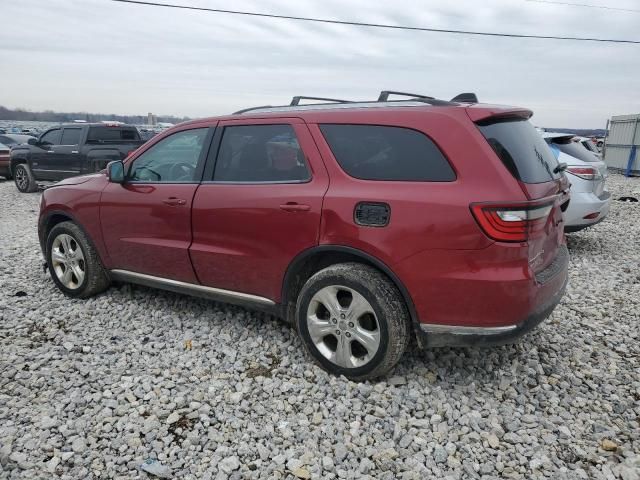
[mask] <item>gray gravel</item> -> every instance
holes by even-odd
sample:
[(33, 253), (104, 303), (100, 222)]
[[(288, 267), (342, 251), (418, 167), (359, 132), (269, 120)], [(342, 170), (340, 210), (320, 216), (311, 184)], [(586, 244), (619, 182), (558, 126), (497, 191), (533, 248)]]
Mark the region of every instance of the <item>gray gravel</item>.
[[(640, 204), (614, 202), (608, 219), (594, 228), (568, 237), (572, 256), (569, 293), (548, 322), (517, 345), (490, 349), (447, 349), (408, 353), (387, 381), (357, 384), (326, 374), (307, 359), (295, 334), (287, 326), (246, 310), (139, 287), (120, 286), (87, 301), (65, 299), (42, 269), (35, 225), (40, 194), (20, 195), (11, 182), (0, 182), (0, 478), (154, 478), (148, 471), (156, 471), (164, 478), (323, 478), (442, 479), (543, 478), (639, 480), (640, 476)], [(640, 180), (612, 175), (607, 182), (615, 199), (625, 194), (640, 197)]]

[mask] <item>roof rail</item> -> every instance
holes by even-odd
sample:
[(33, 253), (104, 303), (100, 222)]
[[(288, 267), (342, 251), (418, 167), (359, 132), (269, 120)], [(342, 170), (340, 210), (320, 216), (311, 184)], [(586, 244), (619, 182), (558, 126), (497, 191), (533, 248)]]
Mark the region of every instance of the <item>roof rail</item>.
[(477, 97), (475, 93), (474, 93), (468, 92), (470, 93), (463, 93), (456, 95), (453, 99), (452, 97), (451, 102), (472, 103), (477, 103), (479, 102)]
[(395, 91), (381, 91), (377, 101), (382, 102), (390, 101), (387, 99), (391, 95), (395, 95), (409, 97), (416, 99), (424, 99), (435, 100), (435, 97), (426, 96), (426, 95), (417, 94)]
[(256, 110), (266, 108), (274, 108), (273, 106), (269, 105), (263, 105), (265, 106), (261, 106), (251, 107), (243, 109), (233, 112), (233, 115), (240, 114), (254, 110)]
[(290, 106), (297, 106), (300, 104), (300, 100), (314, 100), (323, 101), (331, 103), (352, 103), (351, 101), (338, 99), (320, 97), (302, 96), (294, 96), (291, 101)]

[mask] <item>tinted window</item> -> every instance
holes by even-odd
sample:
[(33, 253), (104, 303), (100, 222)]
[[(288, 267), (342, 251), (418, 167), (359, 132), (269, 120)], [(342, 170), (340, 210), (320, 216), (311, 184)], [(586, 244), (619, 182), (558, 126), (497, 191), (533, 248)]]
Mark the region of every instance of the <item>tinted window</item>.
[(140, 139), (137, 129), (129, 127), (130, 128), (125, 128), (105, 126), (100, 126), (98, 127), (90, 127), (87, 140), (87, 143), (91, 143), (127, 141), (136, 141)]
[(250, 126), (233, 126), (225, 128), (216, 162), (214, 181), (247, 182), (297, 182), (309, 180), (310, 176), (305, 163), (305, 158), (294, 131), (290, 125), (254, 125)]
[(595, 162), (600, 160), (595, 155), (579, 142), (574, 142), (573, 140), (560, 138), (562, 139), (550, 139), (552, 148), (555, 147), (566, 154), (586, 162)]
[(82, 130), (79, 128), (64, 128), (62, 135), (61, 145), (78, 145), (80, 141), (80, 138)]
[(16, 141), (8, 137), (2, 136), (0, 136), (0, 142), (6, 145), (12, 145), (17, 143)]
[(526, 183), (541, 183), (560, 178), (561, 173), (553, 173), (558, 164), (555, 157), (542, 137), (527, 120), (510, 120), (487, 124), (480, 124), (479, 129), (498, 156), (516, 178)]
[(129, 174), (129, 179), (134, 181), (156, 183), (168, 182), (173, 183), (187, 183), (195, 181), (195, 176), (198, 163), (204, 144), (208, 129), (203, 128), (178, 132), (163, 139), (146, 151), (134, 161)]
[(60, 144), (60, 140), (61, 130), (59, 129), (54, 129), (44, 134), (42, 138), (41, 139), (41, 143), (46, 144), (54, 145), (58, 145)]
[(322, 132), (339, 164), (346, 173), (357, 178), (369, 180), (424, 181), (453, 181), (456, 177), (453, 170), (436, 145), (425, 135), (417, 131), (405, 128), (368, 125), (350, 125), (326, 124), (320, 126)]

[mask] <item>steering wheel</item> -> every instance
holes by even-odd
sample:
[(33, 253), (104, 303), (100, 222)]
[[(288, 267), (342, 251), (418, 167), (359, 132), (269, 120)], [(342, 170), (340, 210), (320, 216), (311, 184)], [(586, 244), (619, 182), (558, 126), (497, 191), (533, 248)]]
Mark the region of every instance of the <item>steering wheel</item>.
[(172, 165), (169, 172), (170, 178), (176, 181), (189, 180), (193, 180), (193, 173), (195, 172), (195, 168), (192, 164), (182, 161), (183, 162), (178, 162)]

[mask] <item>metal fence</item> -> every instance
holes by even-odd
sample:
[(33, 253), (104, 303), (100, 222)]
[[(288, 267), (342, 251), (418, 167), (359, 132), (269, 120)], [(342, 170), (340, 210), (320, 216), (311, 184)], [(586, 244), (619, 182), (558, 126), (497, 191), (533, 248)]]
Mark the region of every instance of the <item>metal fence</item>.
[(627, 176), (636, 175), (640, 174), (640, 158), (638, 158), (638, 147), (640, 147), (640, 114), (628, 115), (613, 116), (607, 123), (608, 136), (607, 136), (604, 149), (604, 160), (608, 167), (623, 172)]

